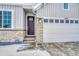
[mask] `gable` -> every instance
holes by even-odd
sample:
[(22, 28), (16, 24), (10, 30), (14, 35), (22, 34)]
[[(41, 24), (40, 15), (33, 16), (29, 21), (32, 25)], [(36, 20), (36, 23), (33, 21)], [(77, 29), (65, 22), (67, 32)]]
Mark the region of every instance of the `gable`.
[(46, 4), (41, 8), (38, 10), (37, 11), (37, 16), (40, 17), (55, 17), (68, 18), (79, 18), (79, 12), (78, 8), (77, 3), (69, 3), (69, 9), (68, 10), (64, 10), (64, 4), (62, 3), (48, 3)]

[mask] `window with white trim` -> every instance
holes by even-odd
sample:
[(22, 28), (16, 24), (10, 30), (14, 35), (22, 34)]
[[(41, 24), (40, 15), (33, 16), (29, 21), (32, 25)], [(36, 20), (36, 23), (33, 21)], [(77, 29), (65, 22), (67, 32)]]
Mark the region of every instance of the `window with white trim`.
[(64, 3), (64, 9), (68, 9), (68, 3)]
[(0, 11), (0, 28), (11, 28), (12, 22), (11, 23), (12, 19), (12, 12), (10, 11)]

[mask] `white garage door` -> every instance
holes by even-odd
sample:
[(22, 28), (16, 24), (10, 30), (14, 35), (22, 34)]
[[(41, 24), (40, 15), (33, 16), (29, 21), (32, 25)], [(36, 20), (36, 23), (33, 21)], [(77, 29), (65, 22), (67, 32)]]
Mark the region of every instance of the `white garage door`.
[(68, 19), (70, 20), (64, 19), (44, 19), (43, 28), (43, 42), (48, 42), (46, 43), (53, 42), (62, 42), (75, 41), (79, 41), (79, 20), (77, 19)]

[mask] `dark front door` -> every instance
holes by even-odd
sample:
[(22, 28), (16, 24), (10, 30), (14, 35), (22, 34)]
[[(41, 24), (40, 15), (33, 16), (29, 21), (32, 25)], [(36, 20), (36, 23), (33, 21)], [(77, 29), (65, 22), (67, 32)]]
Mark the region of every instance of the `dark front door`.
[(28, 28), (27, 35), (34, 35), (35, 34), (34, 29), (34, 16), (28, 16), (27, 19), (27, 26)]

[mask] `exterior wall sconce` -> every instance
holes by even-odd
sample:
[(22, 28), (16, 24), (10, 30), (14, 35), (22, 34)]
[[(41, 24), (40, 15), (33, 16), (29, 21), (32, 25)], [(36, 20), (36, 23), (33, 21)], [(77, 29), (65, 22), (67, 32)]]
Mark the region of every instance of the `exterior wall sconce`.
[(38, 21), (40, 23), (42, 23), (42, 18), (39, 18)]

